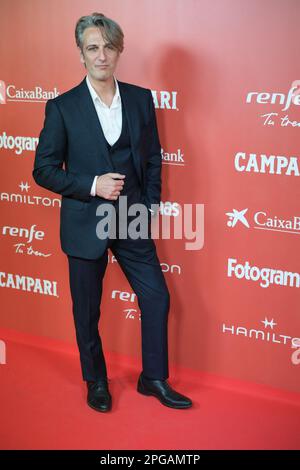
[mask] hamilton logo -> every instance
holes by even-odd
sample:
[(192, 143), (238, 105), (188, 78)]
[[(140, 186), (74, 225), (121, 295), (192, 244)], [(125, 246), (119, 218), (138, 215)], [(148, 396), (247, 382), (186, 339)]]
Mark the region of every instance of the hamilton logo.
[(234, 336), (242, 336), (251, 340), (268, 342), (269, 343), (284, 345), (297, 350), (292, 352), (291, 359), (293, 364), (296, 365), (300, 364), (300, 337), (293, 337), (293, 336), (277, 332), (274, 331), (274, 327), (278, 325), (273, 318), (269, 320), (266, 316), (265, 319), (260, 321), (265, 327), (251, 328), (240, 325), (228, 324), (223, 323), (221, 328), (223, 334), (227, 334)]
[(267, 321), (269, 320), (265, 317), (265, 320), (261, 321), (261, 323), (263, 323), (266, 329), (269, 326), (273, 331), (274, 326), (278, 325), (276, 324), (278, 323), (274, 323), (274, 319), (270, 320), (272, 321)]
[(0, 192), (0, 203), (3, 202), (22, 204), (35, 205), (41, 205), (45, 207), (61, 207), (61, 199), (62, 198), (58, 197), (38, 196), (38, 195), (31, 194), (30, 186), (27, 181), (21, 181), (21, 183), (17, 186), (21, 189), (16, 192)]
[(24, 189), (27, 193), (28, 191), (28, 190), (30, 187), (26, 181), (25, 185), (22, 181), (21, 184), (19, 186), (22, 192)]

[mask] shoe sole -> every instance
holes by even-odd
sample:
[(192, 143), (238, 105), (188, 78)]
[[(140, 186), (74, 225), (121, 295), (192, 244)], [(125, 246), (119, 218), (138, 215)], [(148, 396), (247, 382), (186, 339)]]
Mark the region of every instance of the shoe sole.
[(106, 409), (100, 409), (96, 407), (95, 407), (88, 402), (87, 401), (87, 405), (94, 410), (99, 412), (103, 412), (103, 413), (111, 411), (111, 407), (110, 407)]
[(176, 405), (176, 406), (168, 404), (168, 403), (163, 401), (157, 394), (151, 392), (145, 391), (138, 386), (137, 389), (137, 391), (141, 394), (145, 396), (153, 396), (156, 398), (165, 406), (176, 409), (187, 409), (192, 407), (192, 404), (188, 405)]

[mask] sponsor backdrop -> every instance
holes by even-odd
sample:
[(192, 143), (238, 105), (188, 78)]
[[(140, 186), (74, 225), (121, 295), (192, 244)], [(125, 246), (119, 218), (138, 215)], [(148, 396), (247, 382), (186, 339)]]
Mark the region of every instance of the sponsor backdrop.
[[(169, 363), (300, 392), (300, 355), (296, 344), (300, 334), (299, 298), (300, 286), (299, 240), (300, 228), (299, 94), (298, 25), (300, 2), (296, 0), (106, 0), (99, 1), (59, 0), (1, 0), (0, 144), (1, 158), (1, 264), (0, 273), (1, 315), (0, 326), (52, 338), (75, 342), (66, 256), (61, 252), (59, 240), (59, 218), (60, 196), (35, 185), (32, 176), (34, 154), (44, 117), (45, 101), (77, 85), (85, 75), (74, 40), (74, 26), (79, 16), (99, 11), (119, 22), (125, 32), (125, 48), (118, 66), (116, 78), (152, 89), (162, 146), (163, 188), (159, 218), (174, 222), (184, 204), (192, 204), (198, 240), (193, 249), (186, 250), (186, 239), (157, 240), (157, 248), (171, 294), (171, 307), (169, 319)], [(141, 353), (140, 330), (140, 314), (135, 296), (114, 259), (110, 257), (103, 297), (100, 326), (105, 349), (139, 357)], [(204, 222), (196, 217), (196, 204), (204, 204)]]

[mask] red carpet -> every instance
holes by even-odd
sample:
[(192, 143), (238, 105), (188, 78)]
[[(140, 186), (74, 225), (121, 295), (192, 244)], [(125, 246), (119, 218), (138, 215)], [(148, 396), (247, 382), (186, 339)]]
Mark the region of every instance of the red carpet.
[(86, 405), (86, 387), (82, 380), (77, 352), (73, 347), (51, 340), (32, 337), (1, 329), (0, 336), (7, 344), (7, 365), (0, 365), (0, 411), (1, 415), (0, 434), (0, 449), (199, 449), (300, 449), (300, 395), (268, 388), (264, 386), (231, 380), (171, 366), (169, 382), (177, 390), (193, 399), (194, 407), (187, 410), (174, 410), (161, 405), (157, 398), (140, 395), (136, 390), (136, 384), (140, 369), (140, 361), (133, 358), (125, 358), (115, 354), (106, 353), (113, 407), (110, 413), (97, 413)]

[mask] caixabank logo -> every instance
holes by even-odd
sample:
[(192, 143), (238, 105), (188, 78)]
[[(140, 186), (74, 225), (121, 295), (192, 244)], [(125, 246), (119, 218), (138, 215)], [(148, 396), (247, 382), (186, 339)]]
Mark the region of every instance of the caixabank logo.
[(274, 232), (287, 233), (293, 235), (300, 235), (300, 215), (284, 216), (272, 214), (265, 210), (258, 210), (251, 214), (248, 213), (248, 208), (244, 208), (239, 210), (234, 208), (231, 212), (226, 212), (227, 218), (227, 226), (232, 229), (235, 228), (243, 228)]
[(6, 104), (9, 102), (17, 102), (44, 103), (48, 100), (56, 97), (60, 94), (56, 87), (51, 90), (46, 90), (42, 87), (37, 85), (32, 87), (31, 89), (26, 89), (22, 87), (17, 86), (14, 84), (7, 84), (2, 80), (0, 80), (0, 104)]
[(162, 147), (161, 151), (162, 161), (163, 164), (181, 166), (185, 166), (185, 163), (184, 154), (180, 148), (179, 148), (172, 152), (169, 152), (165, 151)]

